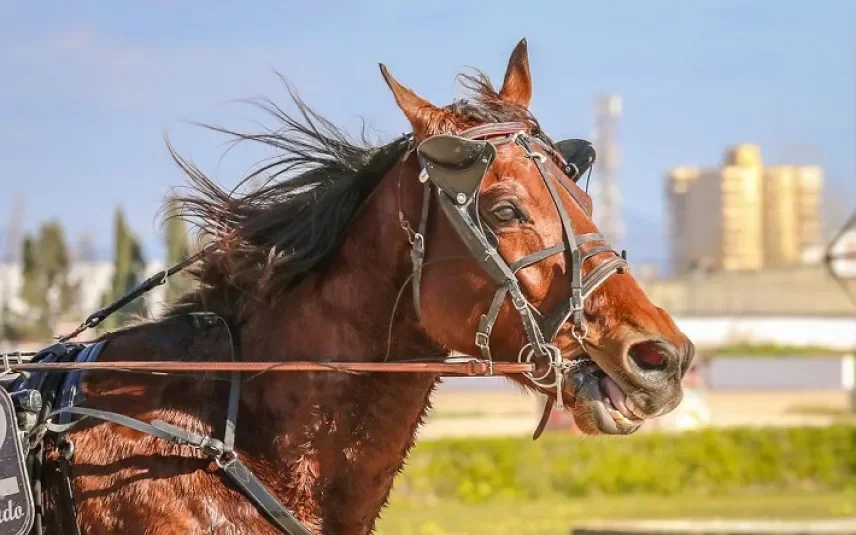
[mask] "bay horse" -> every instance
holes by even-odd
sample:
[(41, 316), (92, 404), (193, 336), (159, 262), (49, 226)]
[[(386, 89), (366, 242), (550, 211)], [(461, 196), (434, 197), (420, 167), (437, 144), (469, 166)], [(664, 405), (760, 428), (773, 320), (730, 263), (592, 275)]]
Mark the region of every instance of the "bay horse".
[[(199, 285), (161, 316), (102, 335), (99, 362), (122, 361), (321, 361), (394, 362), (440, 359), (452, 352), (483, 356), (493, 362), (537, 362), (540, 371), (512, 379), (571, 410), (580, 429), (587, 434), (630, 434), (647, 419), (671, 411), (682, 399), (681, 380), (693, 357), (693, 346), (666, 312), (650, 302), (619, 255), (609, 247), (592, 220), (591, 199), (575, 182), (579, 174), (564, 145), (549, 140), (528, 108), (533, 91), (525, 39), (513, 50), (499, 91), (481, 74), (463, 76), (471, 96), (439, 108), (395, 80), (382, 63), (380, 72), (413, 131), (382, 146), (356, 143), (304, 104), (289, 87), (303, 120), (296, 120), (268, 100), (260, 104), (283, 124), (254, 135), (221, 130), (278, 150), (247, 178), (268, 177), (271, 181), (242, 195), (222, 189), (192, 164), (168, 149), (189, 179), (190, 191), (179, 200), (217, 248), (204, 255), (190, 270)], [(233, 452), (311, 534), (370, 534), (409, 452), (439, 380), (437, 374), (301, 373), (243, 374)], [(122, 534), (272, 534), (281, 532), (198, 448), (170, 442), (109, 421), (84, 420), (67, 434), (74, 451), (66, 470), (72, 504), (61, 490), (65, 480), (56, 452), (46, 456), (42, 480), (47, 533)], [(132, 417), (143, 422), (158, 420), (204, 437), (222, 434), (231, 384), (212, 375), (84, 374), (79, 405)], [(223, 321), (204, 321), (198, 313), (214, 313)]]

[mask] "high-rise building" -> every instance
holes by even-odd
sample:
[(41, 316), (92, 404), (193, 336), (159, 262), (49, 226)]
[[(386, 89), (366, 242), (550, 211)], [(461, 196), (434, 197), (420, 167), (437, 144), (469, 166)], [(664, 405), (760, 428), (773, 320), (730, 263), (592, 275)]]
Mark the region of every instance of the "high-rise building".
[(798, 264), (806, 249), (821, 243), (822, 238), (821, 203), (822, 172), (820, 168), (811, 166), (798, 167), (794, 166), (776, 166), (768, 169), (765, 178), (765, 245), (766, 265), (773, 267)]
[(758, 147), (751, 145), (739, 145), (727, 150), (722, 167), (712, 169), (701, 169), (693, 167), (679, 167), (670, 171), (667, 180), (667, 201), (672, 273), (678, 276), (699, 268), (715, 270), (748, 270), (800, 264), (806, 250), (821, 243), (820, 207), (822, 184), (822, 170), (814, 166), (776, 166), (764, 168)]
[(595, 97), (595, 120), (594, 145), (597, 151), (597, 161), (594, 168), (596, 179), (592, 182), (590, 192), (593, 202), (593, 214), (597, 225), (601, 232), (614, 247), (621, 248), (625, 233), (621, 209), (622, 202), (618, 180), (620, 161), (618, 142), (618, 124), (622, 111), (622, 101), (619, 94), (602, 94)]

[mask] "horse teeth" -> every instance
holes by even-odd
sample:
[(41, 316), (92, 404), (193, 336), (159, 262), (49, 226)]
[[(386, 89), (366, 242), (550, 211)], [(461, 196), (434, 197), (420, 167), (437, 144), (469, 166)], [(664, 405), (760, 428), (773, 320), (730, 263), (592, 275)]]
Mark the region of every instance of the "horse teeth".
[(610, 415), (616, 422), (626, 424), (632, 424), (632, 422), (618, 411), (614, 409), (606, 409)]

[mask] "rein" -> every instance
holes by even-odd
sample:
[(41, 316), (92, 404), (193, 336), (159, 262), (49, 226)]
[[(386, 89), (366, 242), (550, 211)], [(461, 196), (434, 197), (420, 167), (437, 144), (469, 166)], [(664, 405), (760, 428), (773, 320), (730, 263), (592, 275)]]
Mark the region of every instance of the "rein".
[(534, 363), (491, 363), (478, 359), (468, 358), (460, 361), (395, 363), (375, 362), (344, 362), (330, 361), (322, 362), (298, 361), (277, 363), (244, 361), (238, 362), (130, 361), (49, 363), (22, 363), (12, 364), (7, 362), (5, 367), (9, 373), (32, 372), (89, 371), (142, 371), (155, 373), (186, 372), (329, 372), (364, 373), (430, 373), (448, 376), (484, 376), (529, 373), (534, 371)]

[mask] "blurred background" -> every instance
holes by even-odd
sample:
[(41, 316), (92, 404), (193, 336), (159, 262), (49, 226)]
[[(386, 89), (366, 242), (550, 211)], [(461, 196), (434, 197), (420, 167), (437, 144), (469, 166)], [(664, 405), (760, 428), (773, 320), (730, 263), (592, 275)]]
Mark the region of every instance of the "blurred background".
[[(687, 397), (678, 409), (629, 438), (583, 438), (565, 412), (555, 411), (544, 438), (530, 440), (544, 402), (499, 379), (446, 379), (378, 528), (383, 534), (552, 534), (610, 529), (641, 532), (705, 530), (767, 532), (770, 525), (729, 521), (798, 521), (801, 532), (856, 532), (856, 304), (856, 284), (837, 277), (856, 277), (856, 228), (846, 225), (856, 203), (856, 2), (838, 1), (557, 2), (538, 6), (505, 1), (479, 2), (176, 3), (0, 2), (0, 351), (41, 348), (56, 334), (71, 330), (88, 314), (194, 248), (185, 226), (161, 224), (159, 211), (184, 178), (166, 151), (165, 140), (227, 187), (267, 154), (255, 146), (228, 146), (228, 139), (192, 124), (197, 121), (251, 131), (261, 116), (239, 99), (266, 96), (292, 110), (277, 70), (319, 112), (357, 136), (364, 124), (371, 139), (388, 140), (409, 129), (377, 70), (382, 61), (400, 81), (438, 105), (462, 96), (453, 76), (475, 65), (499, 84), (513, 45), (527, 37), (534, 87), (533, 112), (553, 139), (580, 137), (593, 140), (599, 156), (590, 185), (596, 222), (616, 247), (626, 249), (634, 272), (654, 301), (668, 310), (699, 348), (698, 365), (686, 376)], [(115, 328), (130, 314), (156, 315), (160, 305), (188, 288), (179, 276), (107, 325)], [(838, 258), (831, 274), (825, 259), (830, 252)]]

